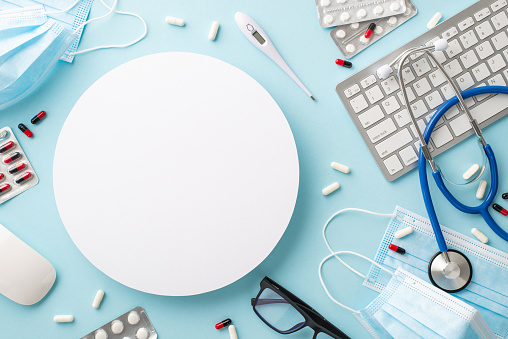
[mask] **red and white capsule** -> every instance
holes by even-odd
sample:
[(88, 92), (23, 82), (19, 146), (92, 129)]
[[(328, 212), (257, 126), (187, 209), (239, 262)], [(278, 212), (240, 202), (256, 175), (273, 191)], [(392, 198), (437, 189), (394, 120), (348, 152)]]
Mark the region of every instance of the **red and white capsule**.
[(3, 162), (6, 164), (8, 164), (18, 159), (22, 156), (20, 152), (13, 152), (8, 156), (3, 159)]
[(0, 146), (0, 154), (2, 154), (9, 150), (10, 149), (14, 148), (15, 144), (13, 141), (10, 141)]
[(16, 184), (21, 184), (27, 181), (32, 178), (32, 173), (30, 172), (25, 172), (24, 174), (16, 178), (15, 181)]
[(14, 174), (19, 172), (27, 167), (26, 163), (22, 162), (21, 162), (9, 168), (8, 172), (11, 174)]
[(10, 190), (11, 188), (12, 187), (8, 184), (2, 184), (4, 185), (0, 185), (0, 194), (2, 194)]

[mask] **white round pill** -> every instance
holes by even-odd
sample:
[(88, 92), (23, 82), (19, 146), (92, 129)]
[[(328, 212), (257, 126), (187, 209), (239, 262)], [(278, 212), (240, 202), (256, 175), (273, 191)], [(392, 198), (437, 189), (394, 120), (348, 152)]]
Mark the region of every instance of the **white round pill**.
[(383, 27), (379, 26), (376, 26), (375, 30), (374, 31), (375, 34), (380, 35), (382, 34), (384, 30)]
[(129, 313), (128, 317), (127, 321), (128, 319), (129, 324), (134, 325), (138, 324), (140, 320), (140, 317), (138, 313), (134, 311), (133, 311)]
[(354, 45), (350, 44), (349, 43), (346, 47), (346, 51), (350, 53), (354, 53), (356, 51), (356, 47)]
[(368, 44), (369, 40), (368, 38), (364, 38), (366, 37), (362, 35), (360, 38), (360, 43), (364, 45)]
[(346, 12), (343, 12), (340, 17), (340, 19), (344, 22), (346, 22), (350, 20), (350, 14)]
[(339, 4), (343, 4), (347, 2), (347, 0), (337, 0), (338, 5)]
[(359, 28), (359, 23), (352, 23), (350, 26), (351, 29), (355, 30)]
[(404, 16), (406, 16), (410, 15), (412, 11), (411, 10), (409, 7), (407, 7), (405, 13), (404, 11)]
[(325, 24), (329, 25), (332, 24), (333, 20), (334, 22), (334, 19), (332, 15), (328, 15), (324, 16), (323, 20)]
[(94, 338), (97, 339), (107, 339), (108, 337), (108, 336), (107, 332), (102, 329), (100, 329), (96, 331), (95, 336)]
[(390, 10), (396, 12), (394, 11), (399, 11), (401, 7), (399, 3), (397, 2), (395, 2), (390, 5)]
[(358, 18), (361, 18), (362, 19), (366, 17), (367, 13), (367, 11), (366, 10), (362, 8), (363, 9), (360, 9), (357, 13)]
[(122, 322), (123, 321), (118, 320), (114, 320), (111, 324), (111, 330), (113, 334), (119, 334), (124, 330), (124, 326)]
[(321, 5), (324, 6), (329, 6), (330, 4), (330, 0), (321, 0)]
[(336, 37), (341, 39), (345, 37), (346, 35), (345, 31), (343, 30), (337, 30), (336, 33)]
[(384, 12), (384, 8), (381, 6), (376, 6), (373, 11), (375, 15), (379, 15), (378, 16), (382, 14)]
[(149, 335), (149, 333), (147, 329), (145, 328), (141, 328), (137, 330), (136, 334), (136, 338), (139, 339), (147, 339)]
[(390, 26), (395, 26), (397, 22), (397, 17), (393, 16), (389, 18), (388, 21), (387, 21)]

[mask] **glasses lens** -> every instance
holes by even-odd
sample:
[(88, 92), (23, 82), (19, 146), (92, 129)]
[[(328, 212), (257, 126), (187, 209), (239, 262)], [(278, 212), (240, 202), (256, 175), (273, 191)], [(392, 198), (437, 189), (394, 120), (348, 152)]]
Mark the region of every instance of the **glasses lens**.
[(335, 338), (325, 333), (321, 332), (316, 336), (316, 339), (335, 339)]
[(282, 332), (292, 332), (304, 326), (305, 319), (294, 307), (278, 294), (269, 289), (264, 289), (260, 296), (256, 301), (255, 310), (265, 321), (278, 330)]

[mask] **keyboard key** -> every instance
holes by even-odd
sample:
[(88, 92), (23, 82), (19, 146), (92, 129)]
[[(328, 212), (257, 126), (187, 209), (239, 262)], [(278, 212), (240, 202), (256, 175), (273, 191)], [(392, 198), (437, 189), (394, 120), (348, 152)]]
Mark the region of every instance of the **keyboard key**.
[(441, 86), (441, 91), (446, 100), (448, 100), (455, 96), (455, 91), (454, 93), (453, 89), (450, 84), (447, 83), (447, 84), (442, 87)]
[(448, 120), (450, 120), (461, 112), (458, 108), (457, 105), (455, 105), (447, 111), (444, 115), (444, 117)]
[(412, 66), (416, 73), (418, 77), (420, 77), (431, 70), (431, 68), (426, 58), (423, 58), (413, 62)]
[(494, 31), (489, 21), (484, 21), (484, 22), (476, 26), (475, 29), (480, 39), (482, 39), (482, 40), (494, 33)]
[(487, 62), (492, 72), (496, 72), (502, 69), (506, 66), (506, 64), (503, 58), (500, 54), (498, 54), (493, 57), (487, 60)]
[(478, 54), (481, 59), (484, 59), (493, 54), (494, 52), (490, 43), (488, 42), (490, 41), (486, 41), (484, 42), (475, 48)]
[(454, 77), (462, 72), (463, 70), (458, 61), (458, 60), (455, 59), (443, 65), (443, 66), (447, 73), (450, 77)]
[(471, 111), (472, 116), (476, 119), (479, 124), (494, 116), (498, 113), (504, 110), (508, 107), (508, 95), (496, 95), (492, 97), (473, 108)]
[(373, 75), (371, 75), (369, 76), (361, 81), (360, 80), (360, 84), (364, 89), (375, 83), (377, 80), (375, 76)]
[(402, 70), (402, 76), (405, 84), (409, 84), (411, 82), (415, 79), (415, 77), (413, 73), (409, 67), (407, 67)]
[(462, 92), (474, 85), (474, 81), (472, 78), (470, 73), (468, 71), (461, 76), (456, 79), (457, 82)]
[(392, 76), (381, 82), (381, 86), (383, 87), (384, 92), (388, 95), (399, 89), (399, 85), (397, 80), (396, 80), (394, 76)]
[(429, 108), (432, 109), (433, 109), (439, 106), (443, 103), (443, 100), (441, 96), (438, 91), (435, 91), (425, 97), (425, 99)]
[(463, 49), (461, 47), (457, 39), (451, 40), (453, 41), (448, 42), (448, 47), (445, 51), (448, 56), (448, 57), (452, 58), (461, 53)]
[(451, 28), (444, 32), (443, 31), (442, 37), (447, 40), (458, 34), (458, 31), (456, 27), (451, 27)]
[(400, 151), (399, 154), (403, 162), (406, 166), (408, 166), (418, 160), (418, 156), (411, 145), (409, 145), (409, 146)]
[[(436, 51), (432, 52), (432, 54), (437, 60), (440, 64), (443, 64), (447, 59), (443, 51)], [(436, 66), (431, 58), (431, 63), (435, 68)]]
[[(490, 94), (487, 94), (483, 95), (479, 95), (475, 96), (476, 100), (479, 102), (484, 100), (490, 96)], [(480, 87), (487, 86), (485, 85), (487, 84), (483, 83), (475, 87)], [(506, 72), (508, 71), (508, 70), (503, 71)]]
[(472, 66), (478, 62), (478, 59), (474, 51), (475, 50), (470, 50), (460, 56), (460, 58), (465, 69), (466, 68), (467, 69), (472, 67)]
[(392, 133), (396, 131), (397, 128), (391, 118), (387, 119), (368, 130), (367, 129), (367, 134), (369, 137), (372, 143), (375, 143), (383, 139)]
[(505, 75), (506, 79), (508, 79), (508, 70), (503, 70), (503, 74)]
[(402, 127), (411, 122), (411, 120), (408, 112), (407, 109), (404, 109), (399, 112), (395, 114), (394, 113), (394, 118), (397, 123), (398, 127)]
[(491, 18), (492, 23), (497, 31), (503, 28), (507, 25), (508, 25), (508, 18), (505, 12), (500, 12), (500, 13), (496, 15)]
[(447, 143), (453, 140), (453, 136), (449, 130), (448, 126), (445, 125), (441, 127), (434, 130), (432, 134), (432, 138), (434, 145), (435, 143), (436, 148), (440, 148), (441, 147)]
[(380, 100), (384, 97), (379, 86), (377, 85), (364, 92), (367, 97), (370, 103), (373, 104)]
[(431, 81), (433, 86), (436, 87), (446, 81), (446, 79), (442, 71), (438, 69), (430, 74), (429, 77)]
[(384, 159), (384, 164), (390, 174), (393, 175), (403, 169), (403, 167), (396, 155), (394, 155), (389, 158), (385, 160)]
[(388, 115), (394, 112), (400, 108), (400, 106), (395, 96), (392, 96), (382, 102), (382, 104), (381, 104), (385, 111)]
[(369, 127), (380, 120), (384, 118), (384, 114), (381, 109), (379, 105), (377, 105), (366, 111), (366, 112), (359, 115), (358, 118), (363, 127), (365, 128)]
[(507, 5), (507, 1), (505, 0), (500, 0), (495, 2), (491, 5), (492, 12), (493, 11), (495, 12), (501, 9), (503, 7)]
[[(435, 111), (430, 114), (428, 114), (425, 118), (425, 120), (427, 124), (429, 123), (432, 117), (435, 113)], [(441, 117), (436, 124), (436, 126), (439, 126), (444, 123), (444, 119), (445, 118)]]
[(360, 92), (360, 86), (359, 88), (358, 84), (354, 84), (354, 85), (345, 90), (344, 92), (347, 98), (349, 98), (354, 95)]
[(413, 86), (418, 96), (421, 96), (431, 90), (431, 87), (429, 83), (426, 78), (422, 78), (422, 79), (414, 83)]
[(459, 29), (462, 31), (463, 31), (472, 26), (473, 24), (474, 26), (474, 21), (472, 17), (468, 17), (468, 18), (462, 21), (458, 24)]
[(475, 19), (478, 21), (480, 21), (484, 19), (488, 16), (489, 16), (491, 12), (490, 12), (489, 8), (485, 8), (480, 11), (474, 14)]
[(496, 50), (500, 50), (507, 46), (508, 44), (508, 38), (506, 32), (502, 32), (494, 36), (491, 40), (494, 45), (494, 47)]
[(404, 129), (389, 137), (385, 140), (377, 144), (375, 148), (381, 158), (385, 157), (392, 153), (401, 147), (409, 143), (413, 140), (407, 128)]
[(506, 86), (506, 84), (501, 74), (497, 74), (497, 75), (492, 78), (491, 78), (488, 80), (487, 81), (488, 85), (493, 86)]
[(473, 30), (470, 30), (468, 31), (459, 37), (460, 40), (464, 48), (466, 49), (474, 45), (478, 42), (478, 40)]
[(351, 100), (350, 103), (355, 113), (358, 113), (368, 107), (368, 103), (367, 102), (362, 94), (359, 95)]
[[(423, 119), (417, 121), (418, 127), (421, 133), (423, 134), (424, 130), (425, 132), (426, 124)], [(411, 123), (410, 128), (415, 138), (418, 138), (418, 135), (416, 130), (413, 124), (412, 125)]]
[[(406, 94), (407, 92), (408, 99), (410, 103), (416, 99), (416, 97), (411, 87), (407, 87), (406, 90)], [(401, 103), (404, 105), (405, 105), (402, 93), (400, 90), (397, 94)]]
[(465, 105), (466, 103), (467, 108), (469, 108), (475, 104), (475, 102), (473, 98), (466, 98), (468, 99), (464, 99)]
[(423, 101), (424, 100), (419, 100), (411, 104), (411, 109), (415, 118), (418, 118), (423, 115), (429, 112), (428, 111), (428, 110)]
[(457, 137), (461, 135), (471, 129), (472, 129), (472, 127), (466, 114), (464, 113), (449, 123), (449, 125), (451, 128), (453, 132)]
[(483, 63), (479, 65), (472, 69), (472, 72), (475, 77), (477, 81), (481, 81), (486, 78), (490, 75), (490, 73), (485, 63)]

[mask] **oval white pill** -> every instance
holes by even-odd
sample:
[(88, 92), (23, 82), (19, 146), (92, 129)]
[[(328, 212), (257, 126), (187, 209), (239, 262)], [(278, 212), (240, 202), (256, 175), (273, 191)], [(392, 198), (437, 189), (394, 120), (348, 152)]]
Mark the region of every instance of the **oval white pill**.
[(472, 234), (479, 240), (484, 243), (487, 243), (488, 241), (488, 237), (482, 233), (482, 232), (475, 228), (474, 227), (471, 231)]
[(104, 291), (102, 290), (98, 290), (92, 304), (92, 307), (97, 309), (99, 307), (104, 296)]
[(186, 25), (183, 19), (175, 18), (176, 17), (167, 16), (165, 19), (166, 23), (173, 25), (182, 26)]
[(325, 16), (324, 16), (323, 20), (325, 23), (326, 24), (331, 24), (334, 20), (334, 19), (332, 15), (327, 15)]
[(340, 186), (341, 185), (337, 182), (335, 182), (330, 185), (326, 187), (322, 190), (322, 194), (324, 195), (328, 195), (337, 190)]
[(149, 333), (147, 329), (145, 328), (141, 328), (137, 330), (136, 334), (135, 334), (137, 339), (147, 339), (149, 335)]
[(350, 53), (354, 53), (356, 49), (356, 47), (352, 44), (348, 44), (346, 47), (346, 51)]
[(479, 169), (480, 168), (478, 164), (474, 164), (463, 174), (463, 178), (466, 180), (467, 180), (473, 176)]
[(379, 26), (376, 26), (375, 30), (374, 31), (375, 34), (380, 35), (382, 34), (384, 30), (383, 27)]
[(230, 336), (230, 339), (238, 339), (238, 338), (235, 326), (234, 325), (230, 325), (228, 328)]
[(212, 24), (211, 28), (209, 32), (208, 39), (213, 41), (214, 40), (216, 39), (217, 34), (219, 27), (219, 23), (216, 21), (215, 20)]
[(363, 9), (360, 9), (357, 13), (357, 17), (362, 19), (366, 17), (367, 13), (367, 11), (366, 10), (362, 8)]
[(350, 16), (351, 17), (349, 13), (345, 12), (343, 12), (340, 17), (340, 19), (344, 22), (346, 22), (350, 20)]
[(397, 2), (395, 2), (390, 5), (390, 10), (396, 12), (394, 11), (399, 11), (401, 7), (399, 3)]
[(375, 15), (379, 15), (378, 16), (382, 14), (384, 12), (384, 8), (381, 6), (376, 6), (373, 11)]
[(336, 33), (337, 38), (341, 38), (341, 39), (345, 37), (346, 35), (345, 31), (343, 30), (337, 30)]
[(439, 21), (442, 17), (442, 13), (438, 12), (434, 14), (434, 15), (427, 24), (427, 28), (429, 29), (433, 28), (437, 25)]
[(321, 5), (324, 6), (329, 6), (330, 4), (330, 0), (321, 0)]
[(487, 185), (487, 181), (483, 180), (481, 180), (479, 186), (477, 190), (476, 197), (478, 199), (483, 199), (486, 189)]
[(400, 230), (396, 232), (395, 231), (394, 237), (398, 239), (402, 238), (412, 233), (413, 232), (413, 228), (411, 227), (407, 227), (405, 228)]
[(344, 173), (348, 173), (350, 172), (350, 168), (347, 166), (336, 162), (332, 162), (331, 165), (332, 168), (339, 171)]
[(351, 29), (355, 30), (359, 28), (359, 23), (353, 23), (350, 25)]
[(122, 321), (118, 320), (114, 320), (111, 324), (111, 330), (113, 334), (120, 334), (124, 329), (124, 325)]
[(390, 26), (395, 26), (397, 22), (397, 18), (394, 16), (391, 17), (387, 20), (389, 21), (387, 21)]
[(107, 339), (108, 337), (108, 336), (107, 332), (102, 329), (100, 329), (96, 331), (95, 336), (94, 338), (97, 339)]
[(54, 321), (57, 322), (73, 322), (74, 318), (73, 319), (73, 315), (55, 315), (54, 317)]
[(129, 324), (134, 325), (138, 324), (140, 320), (140, 317), (138, 313), (134, 311), (131, 311), (128, 316), (128, 320)]

